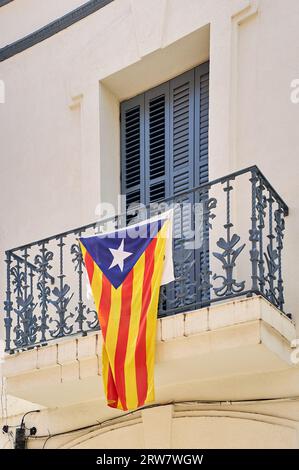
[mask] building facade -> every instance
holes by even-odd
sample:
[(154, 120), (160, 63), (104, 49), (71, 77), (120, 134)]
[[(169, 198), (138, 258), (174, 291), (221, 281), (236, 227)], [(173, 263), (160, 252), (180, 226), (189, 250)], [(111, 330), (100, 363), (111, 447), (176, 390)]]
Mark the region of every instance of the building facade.
[[(26, 428), (37, 427), (35, 436), (26, 431), (27, 448), (295, 448), (299, 446), (299, 386), (297, 252), (296, 246), (299, 223), (298, 207), (299, 37), (299, 6), (296, 0), (93, 0), (26, 0), (0, 1), (0, 130), (2, 159), (0, 208), (3, 220), (1, 234), (1, 295), (3, 300), (1, 330), (6, 350), (2, 364), (2, 423), (12, 427), (0, 437), (1, 448), (14, 447), (15, 426), (20, 427), (23, 415)], [(126, 208), (120, 194), (126, 195), (126, 204), (143, 203), (146, 216), (172, 204), (176, 204), (174, 250), (176, 282), (161, 292), (157, 337), (155, 406), (129, 414), (107, 408), (101, 381), (101, 336), (75, 238), (128, 222), (126, 216), (116, 217)]]

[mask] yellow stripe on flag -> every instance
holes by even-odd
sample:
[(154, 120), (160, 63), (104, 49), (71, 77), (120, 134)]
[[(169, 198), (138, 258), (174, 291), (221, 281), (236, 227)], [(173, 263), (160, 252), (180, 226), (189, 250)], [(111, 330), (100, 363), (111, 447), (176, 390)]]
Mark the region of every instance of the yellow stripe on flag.
[(99, 308), (99, 303), (101, 298), (102, 286), (102, 276), (103, 276), (102, 272), (96, 263), (94, 263), (94, 272), (92, 281), (91, 286), (93, 296), (96, 309), (96, 310), (98, 314)]
[(86, 252), (86, 249), (83, 244), (79, 241), (79, 244), (81, 249), (83, 260), (84, 260)]
[(102, 350), (102, 372), (103, 380), (105, 395), (107, 398), (108, 394), (108, 378), (109, 362), (105, 345), (105, 343), (103, 343)]
[(154, 270), (151, 283), (151, 301), (148, 309), (147, 316), (146, 339), (146, 351), (147, 373), (147, 382), (148, 386), (147, 395), (145, 403), (151, 402), (155, 400), (154, 391), (154, 366), (155, 360), (156, 338), (157, 312), (157, 306), (159, 298), (161, 280), (163, 271), (166, 240), (166, 236), (168, 228), (168, 221), (166, 221), (157, 236), (157, 242), (155, 250), (155, 257)]

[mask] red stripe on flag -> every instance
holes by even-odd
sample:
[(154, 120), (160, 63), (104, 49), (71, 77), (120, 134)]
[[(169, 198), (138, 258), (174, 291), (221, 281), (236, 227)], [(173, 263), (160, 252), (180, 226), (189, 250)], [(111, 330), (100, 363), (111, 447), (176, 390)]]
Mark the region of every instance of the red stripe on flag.
[[(111, 302), (111, 285), (107, 278), (102, 274), (102, 289), (101, 296), (98, 313), (99, 321), (103, 336), (104, 340), (105, 341), (109, 317)], [(117, 407), (118, 400), (118, 396), (115, 385), (110, 364), (109, 365), (108, 375), (107, 382), (107, 400), (110, 407)]]
[(138, 400), (138, 407), (142, 406), (146, 400), (147, 392), (147, 374), (146, 351), (146, 327), (147, 313), (151, 298), (151, 281), (154, 270), (154, 254), (157, 241), (157, 238), (154, 238), (145, 251), (145, 265), (143, 283), (142, 305), (140, 321), (135, 353), (135, 360), (136, 376)]
[(116, 386), (121, 403), (124, 410), (127, 410), (126, 398), (125, 375), (124, 370), (127, 346), (131, 312), (131, 305), (133, 285), (133, 268), (127, 276), (122, 285), (121, 300), (121, 309), (118, 333), (117, 345), (116, 346), (114, 366), (115, 370), (115, 378)]
[(85, 260), (84, 258), (85, 266), (88, 274), (90, 285), (92, 282), (94, 270), (94, 262), (92, 258), (88, 252), (87, 250), (85, 254)]
[(117, 408), (118, 400), (118, 395), (113, 377), (111, 367), (109, 363), (108, 377), (107, 384), (107, 398), (108, 406), (113, 408)]

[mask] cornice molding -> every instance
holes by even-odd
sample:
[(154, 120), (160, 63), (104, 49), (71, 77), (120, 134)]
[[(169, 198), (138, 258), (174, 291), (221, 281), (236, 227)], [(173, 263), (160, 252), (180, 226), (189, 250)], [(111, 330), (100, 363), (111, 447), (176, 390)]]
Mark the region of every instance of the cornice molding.
[[(61, 17), (53, 21), (47, 25), (28, 35), (0, 49), (0, 62), (7, 60), (17, 54), (22, 52), (47, 39), (97, 11), (113, 1), (114, 0), (91, 0), (86, 3)], [(0, 0), (0, 6), (6, 2), (13, 0)]]

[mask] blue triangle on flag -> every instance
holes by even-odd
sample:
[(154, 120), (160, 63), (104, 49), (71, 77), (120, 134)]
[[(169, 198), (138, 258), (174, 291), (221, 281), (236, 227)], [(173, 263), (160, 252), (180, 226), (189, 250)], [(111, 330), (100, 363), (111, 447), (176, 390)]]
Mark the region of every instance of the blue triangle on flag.
[(86, 238), (80, 238), (80, 241), (98, 266), (114, 287), (118, 288), (123, 282), (140, 257), (160, 230), (166, 219), (160, 219), (155, 221), (137, 225), (120, 230), (112, 233), (99, 235)]

